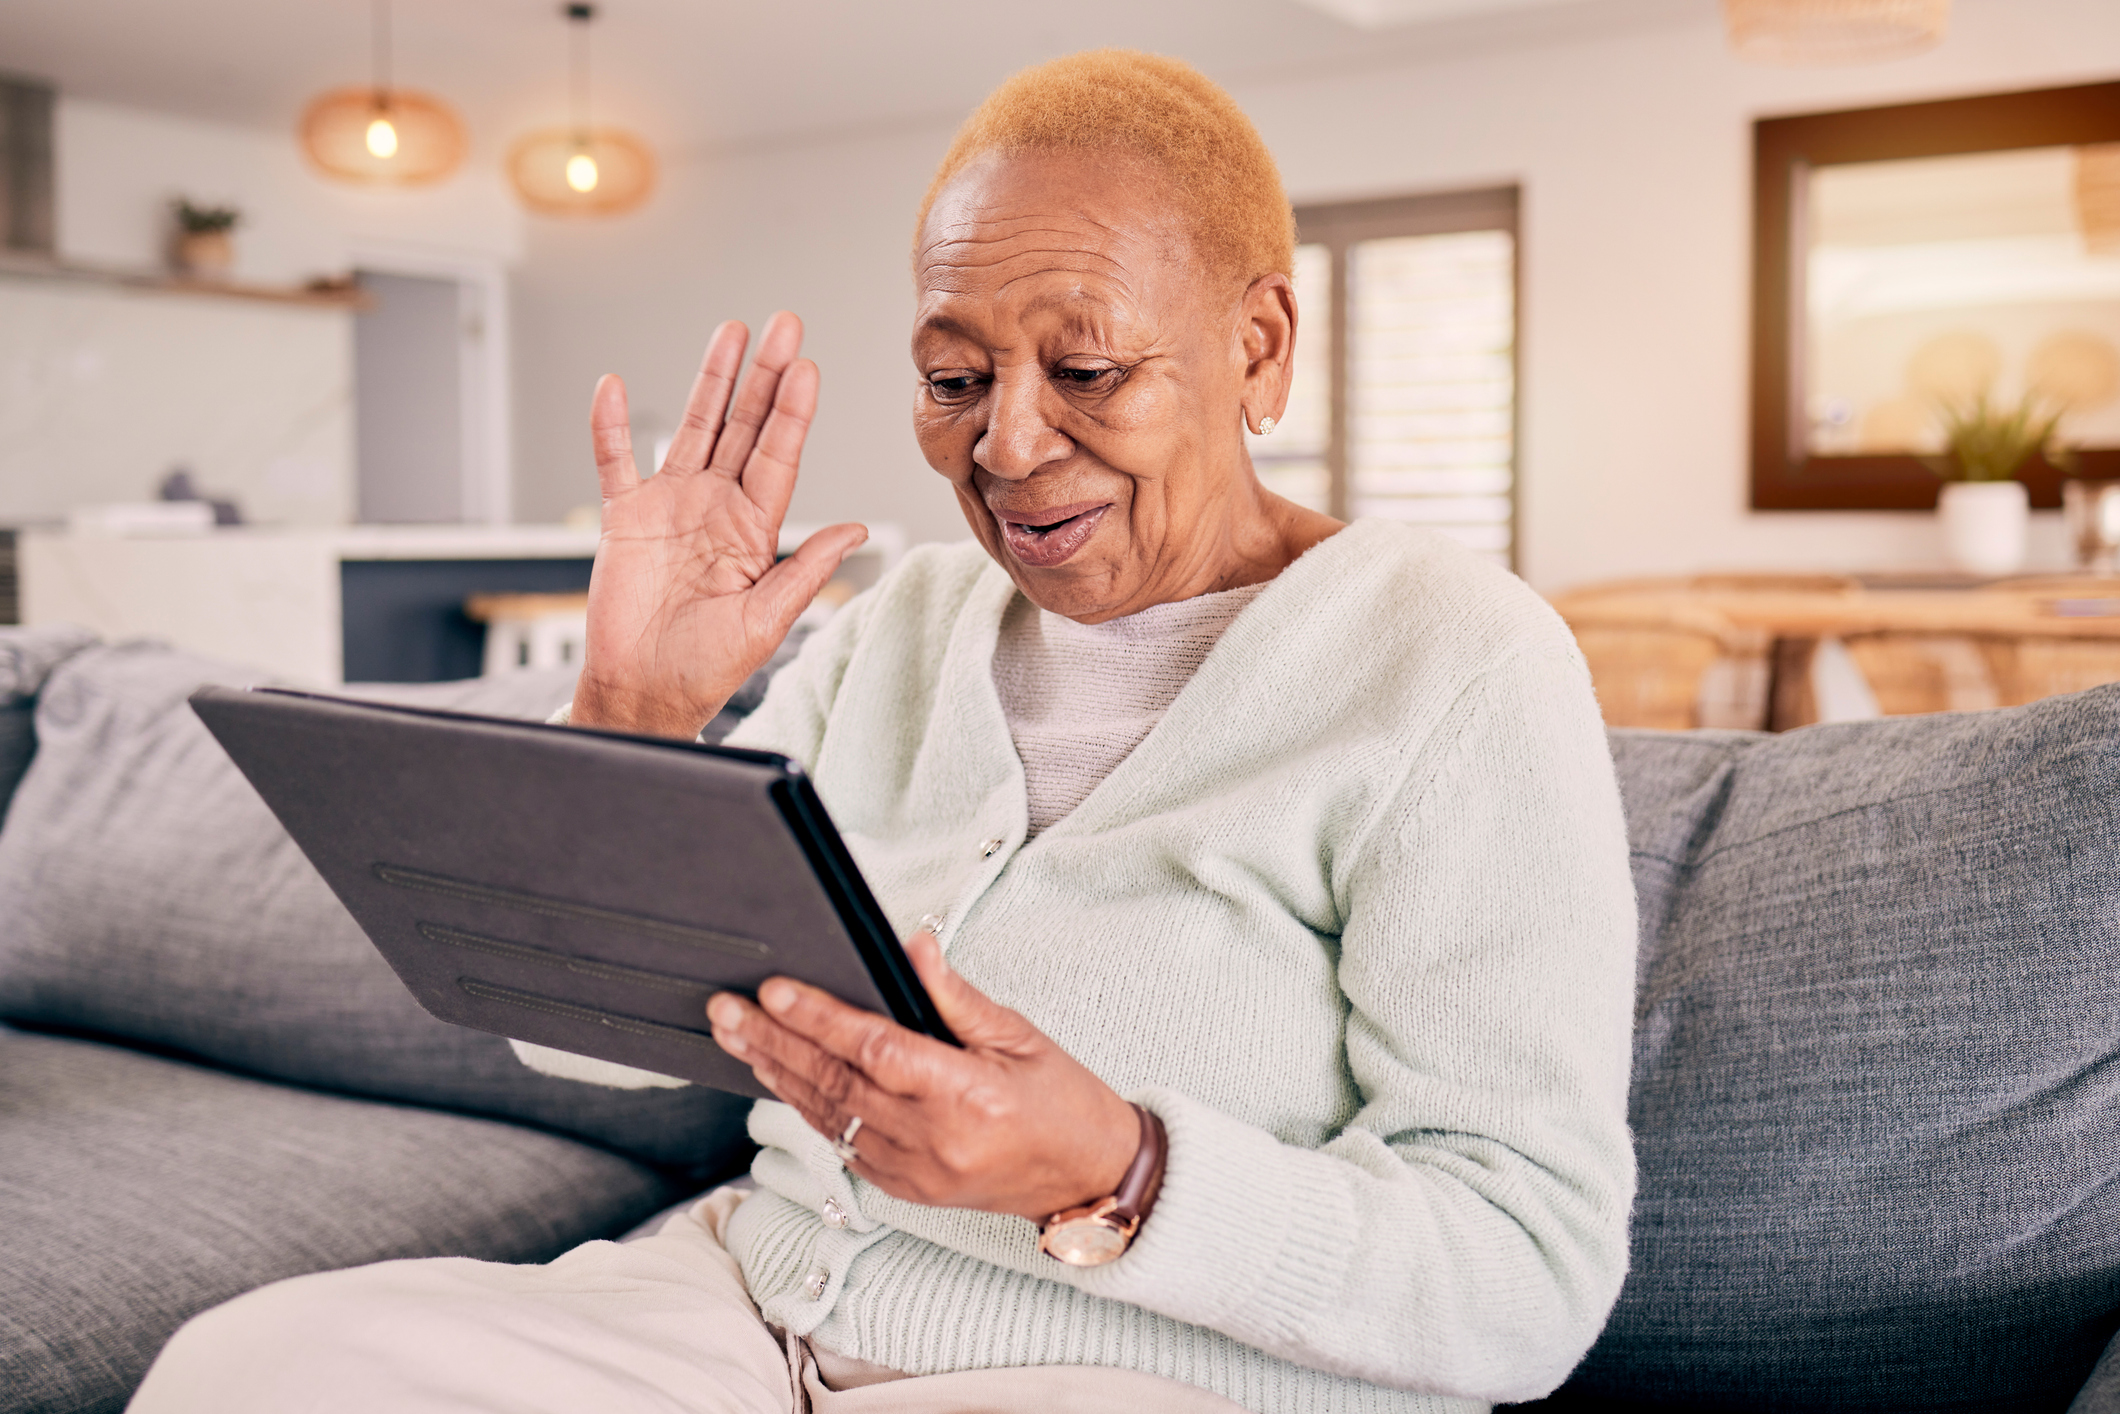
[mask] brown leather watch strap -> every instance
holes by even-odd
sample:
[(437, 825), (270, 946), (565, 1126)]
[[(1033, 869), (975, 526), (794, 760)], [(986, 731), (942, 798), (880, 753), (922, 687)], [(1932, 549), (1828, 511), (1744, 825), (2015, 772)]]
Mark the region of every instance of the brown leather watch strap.
[(1159, 1194), (1168, 1148), (1167, 1132), (1160, 1118), (1137, 1103), (1134, 1108), (1140, 1120), (1141, 1136), (1139, 1147), (1113, 1196), (1115, 1203), (1110, 1215), (1125, 1223), (1134, 1224), (1145, 1218)]

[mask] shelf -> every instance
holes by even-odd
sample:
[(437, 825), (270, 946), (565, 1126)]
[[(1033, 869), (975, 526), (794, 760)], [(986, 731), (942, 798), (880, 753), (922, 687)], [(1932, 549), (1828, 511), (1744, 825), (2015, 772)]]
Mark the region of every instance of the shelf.
[(372, 307), (372, 297), (354, 285), (274, 286), (195, 279), (160, 272), (81, 264), (15, 253), (0, 253), (0, 277), (91, 284), (156, 293), (249, 301), (358, 312)]

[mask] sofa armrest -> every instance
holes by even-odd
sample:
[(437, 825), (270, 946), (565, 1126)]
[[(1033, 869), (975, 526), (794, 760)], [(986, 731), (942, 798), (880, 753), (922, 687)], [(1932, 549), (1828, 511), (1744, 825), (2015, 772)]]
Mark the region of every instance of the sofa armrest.
[(2116, 1335), (2069, 1407), (2066, 1414), (2120, 1414), (2120, 1335)]
[(66, 660), (97, 642), (92, 633), (66, 626), (31, 629), (9, 626), (0, 628), (0, 817), (4, 814), (36, 751), (34, 716), (37, 696), (54, 670)]

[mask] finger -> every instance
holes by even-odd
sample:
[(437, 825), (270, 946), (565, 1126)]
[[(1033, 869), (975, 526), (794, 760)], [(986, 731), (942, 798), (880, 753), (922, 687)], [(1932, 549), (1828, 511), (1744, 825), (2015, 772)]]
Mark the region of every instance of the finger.
[(1026, 1018), (992, 1000), (949, 967), (937, 938), (925, 929), (908, 938), (904, 951), (945, 1023), (965, 1047), (1021, 1054), (1034, 1047), (1043, 1036)]
[(633, 458), (625, 386), (617, 375), (607, 374), (600, 379), (593, 394), (591, 422), (592, 441), (601, 495), (607, 501), (637, 488), (641, 480)]
[(843, 1161), (867, 1178), (908, 1168), (913, 1152), (893, 1135), (902, 1118), (880, 1107), (883, 1103), (874, 1093), (866, 1098), (839, 1095), (826, 1089), (802, 1072), (780, 1066), (769, 1059), (761, 1059), (752, 1067), (759, 1081), (777, 1097), (794, 1108), (811, 1128), (829, 1140), (841, 1140), (857, 1115), (863, 1120), (852, 1143), (857, 1158)]
[(882, 1089), (852, 1065), (777, 1021), (774, 1017), (733, 994), (721, 994), (710, 1000), (708, 1013), (715, 1040), (723, 1049), (752, 1067), (761, 1079), (805, 1113), (839, 1121), (829, 1134), (836, 1138), (853, 1114), (861, 1114), (865, 1123), (888, 1129), (905, 1114), (905, 1103)]
[(663, 467), (662, 472), (694, 473), (704, 468), (711, 454), (736, 384), (749, 334), (746, 325), (732, 319), (717, 326), (711, 336)]
[(759, 433), (774, 404), (782, 374), (798, 356), (802, 335), (801, 321), (784, 310), (771, 318), (762, 334), (750, 371), (745, 377), (713, 450), (711, 465), (715, 471), (732, 479), (739, 478)]
[(784, 518), (796, 484), (801, 453), (817, 407), (819, 376), (816, 364), (803, 358), (791, 364), (781, 379), (772, 409), (745, 464), (741, 482), (745, 494), (776, 527)]
[(798, 617), (809, 606), (847, 557), (867, 539), (866, 527), (850, 523), (832, 526), (814, 533), (793, 554), (777, 563), (755, 582), (750, 593), (750, 609), (757, 617), (755, 631), (774, 642), (784, 639)]
[(916, 1097), (939, 1087), (946, 1069), (965, 1064), (965, 1052), (912, 1031), (883, 1016), (848, 1005), (822, 990), (779, 977), (761, 986), (758, 1005), (786, 1031), (805, 1040), (883, 1090), (898, 1096)]
[(860, 1099), (830, 1095), (807, 1075), (755, 1050), (749, 1058), (754, 1077), (776, 1098), (794, 1108), (808, 1126), (826, 1139), (837, 1141), (844, 1136), (857, 1112), (863, 1117), (853, 1142), (855, 1158), (840, 1160), (855, 1172), (874, 1181), (906, 1167), (909, 1151), (885, 1131), (885, 1124), (895, 1122), (895, 1115), (881, 1124), (871, 1117), (885, 1113), (879, 1100), (872, 1099), (865, 1105)]

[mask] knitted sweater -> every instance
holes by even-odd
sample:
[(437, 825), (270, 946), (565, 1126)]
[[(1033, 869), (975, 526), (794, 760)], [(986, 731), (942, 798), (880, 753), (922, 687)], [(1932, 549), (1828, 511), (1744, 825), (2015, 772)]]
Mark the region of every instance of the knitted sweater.
[(1027, 844), (1026, 785), (990, 672), (1000, 623), (1017, 592), (976, 544), (923, 548), (816, 634), (731, 740), (802, 761), (895, 926), (908, 934), (932, 913), (954, 967), (1166, 1122), (1171, 1148), (1159, 1204), (1129, 1252), (1104, 1268), (1068, 1269), (1037, 1252), (1035, 1226), (1019, 1218), (906, 1203), (852, 1177), (791, 1108), (765, 1101), (752, 1114), (760, 1189), (735, 1214), (726, 1238), (766, 1319), (832, 1350), (916, 1374), (1005, 1365), (1094, 1362), (1191, 1381), (1259, 1411), (1467, 1410), (1550, 1391), (1590, 1345), (1620, 1287), (1634, 1171), (1625, 1123), (1635, 922), (1618, 793), (1586, 671), (1563, 625), (1524, 585), (1434, 534), (1365, 520), (1324, 541), (1276, 578), (1230, 626), (1153, 730), (1074, 810)]
[(1264, 589), (1264, 583), (1158, 605), (1097, 625), (1083, 625), (1017, 597), (1004, 614), (992, 666), (995, 687), (1025, 778), (1029, 840), (1079, 806), (1111, 770), (1148, 735), (1233, 619)]

